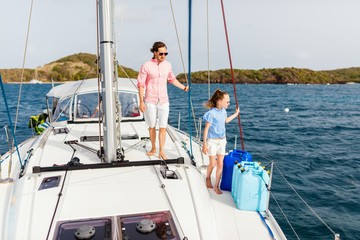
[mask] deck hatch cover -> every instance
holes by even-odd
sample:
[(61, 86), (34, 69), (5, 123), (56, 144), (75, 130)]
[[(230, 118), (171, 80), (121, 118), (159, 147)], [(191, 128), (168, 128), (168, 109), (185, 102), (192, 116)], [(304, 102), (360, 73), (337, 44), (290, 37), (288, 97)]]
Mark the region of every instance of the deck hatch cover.
[(87, 219), (76, 221), (66, 221), (58, 222), (56, 229), (56, 231), (53, 239), (56, 240), (78, 240), (78, 238), (76, 238), (75, 234), (80, 227), (86, 225), (93, 227), (95, 230), (96, 234), (89, 239), (94, 240), (111, 240), (112, 238), (112, 220), (109, 218), (104, 218), (100, 219)]
[(57, 187), (59, 184), (61, 176), (54, 176), (50, 177), (44, 178), (39, 188), (39, 190), (47, 189)]
[(65, 134), (69, 133), (69, 129), (66, 127), (58, 127), (60, 128), (55, 128), (53, 129), (54, 135), (61, 134)]
[[(174, 240), (180, 240), (180, 237), (177, 231), (176, 226), (172, 217), (169, 211), (163, 211), (165, 212), (146, 213), (137, 215), (119, 216), (117, 221), (120, 222), (120, 230), (122, 239), (136, 239), (157, 240), (161, 239)], [(144, 220), (148, 220), (156, 225), (152, 231), (142, 232), (138, 230), (139, 223), (143, 222)]]

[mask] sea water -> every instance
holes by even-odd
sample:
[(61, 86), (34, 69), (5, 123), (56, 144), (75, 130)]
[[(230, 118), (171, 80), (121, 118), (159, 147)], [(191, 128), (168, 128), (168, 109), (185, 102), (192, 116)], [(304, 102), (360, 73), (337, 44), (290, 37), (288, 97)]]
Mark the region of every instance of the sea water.
[[(245, 84), (236, 86), (240, 110), (241, 125), (245, 151), (249, 152), (255, 161), (266, 165), (271, 161), (275, 161), (275, 167), (272, 185), (272, 193), (301, 239), (334, 239), (332, 234), (311, 212), (302, 202), (283, 179), (278, 169), (301, 196), (324, 221), (337, 233), (341, 234), (341, 239), (359, 239), (360, 233), (359, 225), (360, 219), (360, 94), (360, 84), (348, 85), (256, 85)], [(33, 135), (28, 126), (29, 116), (40, 114), (46, 107), (45, 93), (51, 89), (51, 84), (23, 84), (16, 130), (18, 144)], [(179, 113), (181, 117), (180, 128), (185, 131), (189, 130), (188, 99), (187, 93), (169, 84), (170, 112), (170, 123), (177, 128)], [(208, 88), (206, 84), (192, 84), (191, 92), (196, 121), (207, 111), (202, 105), (208, 98)], [(234, 148), (235, 136), (237, 136), (237, 149), (241, 149), (240, 133), (237, 117), (226, 125), (227, 133), (227, 152)], [(289, 240), (296, 238), (272, 196), (270, 197), (270, 209)], [(12, 120), (15, 121), (19, 89), (19, 84), (5, 84)], [(9, 124), (2, 96), (0, 96), (0, 153), (4, 153), (8, 150), (3, 127)], [(232, 84), (211, 84), (211, 94), (218, 88), (230, 94), (230, 105), (227, 111), (229, 116), (234, 113), (236, 104)], [(196, 136), (194, 121), (192, 118), (192, 136)]]

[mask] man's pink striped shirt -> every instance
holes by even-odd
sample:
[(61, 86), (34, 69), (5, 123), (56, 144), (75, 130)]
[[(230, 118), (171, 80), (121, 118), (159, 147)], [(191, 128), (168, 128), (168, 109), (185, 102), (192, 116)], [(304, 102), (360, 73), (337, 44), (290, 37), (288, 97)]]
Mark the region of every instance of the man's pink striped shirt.
[(145, 101), (151, 103), (157, 104), (159, 101), (161, 105), (169, 102), (168, 98), (167, 87), (167, 82), (168, 80), (171, 84), (176, 78), (172, 70), (171, 64), (169, 62), (165, 61), (158, 63), (157, 59), (154, 58), (144, 63), (141, 68), (137, 79), (138, 81), (137, 87), (146, 87), (145, 94)]

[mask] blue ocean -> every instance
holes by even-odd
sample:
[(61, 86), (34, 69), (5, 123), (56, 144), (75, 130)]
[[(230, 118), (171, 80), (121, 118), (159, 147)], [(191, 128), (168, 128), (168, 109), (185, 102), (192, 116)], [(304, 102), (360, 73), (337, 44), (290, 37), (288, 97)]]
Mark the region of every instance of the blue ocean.
[[(252, 154), (254, 160), (266, 165), (271, 161), (275, 162), (270, 209), (280, 225), (288, 239), (334, 239), (332, 231), (339, 233), (342, 239), (360, 239), (360, 147), (360, 84), (346, 85), (260, 85), (243, 84), (235, 86), (239, 105), (244, 149)], [(17, 142), (20, 143), (33, 135), (28, 126), (29, 116), (41, 113), (46, 107), (46, 94), (51, 88), (51, 84), (23, 84), (19, 112), (16, 129)], [(176, 127), (180, 124), (180, 128), (185, 131), (189, 130), (189, 113), (188, 94), (170, 85), (169, 89), (170, 105), (170, 123)], [(201, 104), (208, 99), (208, 84), (192, 84), (191, 91), (196, 123), (207, 110)], [(236, 140), (236, 148), (242, 150), (238, 118), (226, 125), (227, 133), (227, 151), (234, 149)], [(0, 95), (0, 154), (8, 151), (4, 126), (9, 124), (3, 98)], [(15, 118), (20, 84), (4, 84), (13, 122)], [(233, 85), (223, 84), (211, 84), (211, 94), (218, 88), (229, 93), (231, 104), (227, 110), (229, 115), (235, 112), (235, 99)], [(297, 195), (298, 194), (328, 226), (327, 228), (310, 210)], [(196, 136), (194, 121), (192, 117), (192, 134)], [(292, 185), (297, 194), (292, 189), (288, 183)], [(296, 230), (297, 237), (292, 229)]]

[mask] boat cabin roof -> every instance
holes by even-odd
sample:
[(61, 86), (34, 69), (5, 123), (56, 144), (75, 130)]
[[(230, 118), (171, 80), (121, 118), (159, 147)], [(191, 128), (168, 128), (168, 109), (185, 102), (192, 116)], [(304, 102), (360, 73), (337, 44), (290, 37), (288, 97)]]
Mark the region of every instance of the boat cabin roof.
[[(46, 96), (49, 97), (53, 97), (61, 99), (68, 97), (75, 94), (82, 94), (92, 92), (97, 92), (98, 90), (98, 79), (96, 78), (92, 78), (94, 79), (90, 79), (78, 81), (74, 81), (63, 84), (55, 87), (50, 90)], [(119, 91), (139, 92), (138, 91), (135, 81), (131, 79), (125, 78), (118, 78), (118, 87)]]

